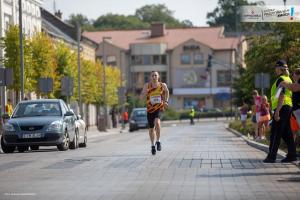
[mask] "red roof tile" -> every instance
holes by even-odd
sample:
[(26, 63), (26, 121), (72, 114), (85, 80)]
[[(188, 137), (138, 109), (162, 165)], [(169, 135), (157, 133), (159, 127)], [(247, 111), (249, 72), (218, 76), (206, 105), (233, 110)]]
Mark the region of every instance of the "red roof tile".
[(83, 34), (84, 36), (96, 42), (97, 43), (101, 43), (103, 37), (111, 37), (111, 43), (119, 47), (127, 50), (130, 48), (130, 44), (143, 43), (166, 43), (169, 50), (174, 48), (180, 44), (191, 39), (193, 39), (210, 47), (215, 50), (227, 49), (231, 49), (236, 48), (239, 41), (239, 37), (224, 37), (223, 32), (223, 27), (199, 27), (195, 28), (168, 29), (165, 30), (166, 34), (161, 37), (150, 38), (150, 30), (117, 30), (107, 31), (85, 32)]

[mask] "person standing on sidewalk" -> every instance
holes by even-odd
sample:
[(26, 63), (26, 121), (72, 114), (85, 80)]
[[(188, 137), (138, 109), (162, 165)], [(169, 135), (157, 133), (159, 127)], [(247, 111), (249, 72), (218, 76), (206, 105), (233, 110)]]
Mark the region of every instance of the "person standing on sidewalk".
[(13, 112), (13, 108), (12, 103), (10, 99), (8, 99), (7, 102), (7, 104), (5, 108), (6, 109), (6, 113), (11, 117)]
[(242, 123), (243, 131), (245, 131), (246, 127), (246, 123), (248, 110), (248, 106), (244, 100), (243, 99), (243, 104), (240, 109), (241, 123)]
[(277, 61), (275, 66), (276, 74), (278, 78), (277, 79), (272, 86), (271, 91), (271, 106), (274, 113), (272, 122), (271, 127), (271, 132), (270, 141), (269, 152), (266, 158), (263, 162), (268, 163), (274, 163), (276, 160), (277, 153), (280, 143), (282, 137), (287, 145), (288, 149), (288, 153), (286, 157), (280, 162), (291, 162), (296, 160), (296, 149), (294, 140), (292, 132), (290, 126), (290, 121), (292, 102), (292, 93), (290, 90), (279, 87), (280, 84), (283, 80), (289, 83), (293, 83), (292, 82), (289, 76), (288, 66), (284, 60)]
[(194, 123), (195, 111), (193, 107), (192, 106), (189, 114), (190, 118), (190, 124), (193, 125), (194, 125)]
[(258, 124), (258, 129), (260, 134), (259, 139), (260, 140), (265, 140), (265, 133), (267, 129), (268, 131), (269, 126), (270, 114), (270, 105), (269, 105), (267, 97), (264, 94), (262, 97), (262, 101), (260, 111), (260, 120)]
[[(141, 101), (146, 95), (147, 114), (147, 118), (149, 126), (149, 134), (151, 142), (151, 151), (152, 155), (156, 155), (156, 150), (161, 152), (161, 147), (160, 136), (161, 132), (160, 119), (161, 112), (168, 106), (169, 92), (168, 88), (166, 84), (159, 81), (159, 73), (156, 71), (152, 71), (151, 74), (150, 81), (144, 85), (143, 89), (140, 96)], [(155, 135), (156, 137), (156, 143), (154, 143), (155, 141)]]
[[(292, 102), (293, 106), (292, 107), (292, 111), (296, 111), (296, 110), (300, 109), (300, 67), (299, 67), (295, 69), (292, 77), (294, 82), (295, 83), (289, 83), (285, 81), (281, 82), (280, 85), (281, 86), (288, 89), (292, 91)], [(292, 113), (290, 120), (290, 123), (292, 131), (294, 134), (294, 138), (296, 138), (297, 134), (297, 133), (300, 129), (300, 127), (298, 123), (294, 114)]]
[(260, 135), (258, 126), (260, 115), (261, 100), (261, 96), (259, 95), (257, 90), (253, 90), (252, 93), (253, 99), (255, 106), (255, 118), (256, 122), (255, 127), (255, 139), (259, 138)]

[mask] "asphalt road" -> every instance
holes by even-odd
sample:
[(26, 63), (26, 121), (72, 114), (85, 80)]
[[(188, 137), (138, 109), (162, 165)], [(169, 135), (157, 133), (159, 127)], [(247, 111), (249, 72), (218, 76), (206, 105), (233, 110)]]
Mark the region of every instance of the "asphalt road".
[(247, 145), (242, 139), (237, 137), (225, 129), (225, 122), (199, 122), (193, 126), (175, 123), (163, 128), (161, 141), (163, 150), (153, 157), (150, 152), (150, 144), (147, 131), (143, 130), (131, 133), (111, 134), (102, 135), (93, 133), (88, 142), (88, 147), (60, 152), (55, 148), (43, 148), (38, 151), (31, 151), (24, 153), (0, 154), (0, 200), (12, 199), (71, 200), (110, 200), (115, 199), (136, 200), (153, 199), (157, 200), (221, 199), (299, 199), (300, 193), (300, 169), (292, 164), (282, 164), (278, 161), (274, 164), (264, 164), (265, 153)]

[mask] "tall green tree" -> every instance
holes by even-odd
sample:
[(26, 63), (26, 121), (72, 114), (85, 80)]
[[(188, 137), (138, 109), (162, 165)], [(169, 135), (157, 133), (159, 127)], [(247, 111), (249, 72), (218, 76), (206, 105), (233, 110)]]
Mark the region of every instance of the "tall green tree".
[[(64, 43), (60, 42), (56, 42), (55, 45), (55, 57), (57, 66), (56, 71), (57, 77), (56, 77), (59, 81), (62, 77), (67, 76), (71, 78), (73, 78), (74, 83), (74, 87), (76, 82), (76, 87), (77, 85), (77, 61), (77, 57), (76, 53), (71, 51), (69, 47)], [(61, 98), (61, 94), (60, 90), (56, 90), (54, 95), (58, 98)], [(61, 88), (61, 82), (60, 80), (59, 84)]]
[[(10, 25), (6, 32), (5, 37), (0, 39), (3, 47), (4, 47), (5, 54), (3, 62), (4, 62), (4, 66), (7, 68), (12, 68), (13, 70), (13, 76), (14, 80), (13, 85), (8, 89), (12, 89), (15, 91), (16, 95), (17, 101), (19, 101), (19, 94), (21, 86), (20, 77), (20, 61), (19, 34), (19, 30), (18, 26), (14, 25)], [(32, 71), (30, 67), (30, 54), (28, 46), (28, 41), (24, 35), (23, 39), (24, 51), (24, 82), (25, 90), (32, 90), (31, 85), (30, 76), (32, 75)]]
[[(35, 85), (36, 91), (38, 91), (38, 87), (37, 83), (39, 78), (53, 78), (54, 84), (54, 92), (58, 90), (60, 85), (56, 71), (57, 66), (55, 50), (54, 44), (51, 38), (50, 38), (44, 33), (37, 33), (36, 35), (32, 37), (30, 44), (31, 50), (31, 58), (32, 62), (31, 65), (34, 70), (33, 79), (33, 84)], [(51, 93), (49, 97), (54, 97), (54, 93)], [(40, 94), (39, 91), (38, 94)]]
[(65, 21), (70, 24), (71, 24), (76, 27), (78, 23), (80, 25), (82, 29), (87, 30), (94, 30), (94, 28), (91, 22), (90, 21), (85, 15), (81, 14), (71, 14), (67, 20)]
[(137, 29), (146, 28), (148, 25), (148, 23), (146, 23), (140, 20), (138, 17), (134, 16), (128, 16), (115, 14), (109, 13), (109, 14), (101, 16), (97, 19), (95, 20), (93, 24), (96, 29), (102, 29), (100, 30), (111, 29)]
[[(241, 103), (242, 99), (245, 98), (251, 101), (251, 91), (255, 89), (254, 82), (256, 73), (261, 73), (261, 72), (270, 74), (271, 78), (271, 83), (275, 82), (276, 76), (274, 70), (274, 66), (277, 60), (282, 59), (286, 60), (291, 71), (296, 67), (300, 65), (300, 42), (298, 38), (300, 38), (300, 23), (278, 23), (273, 26), (273, 32), (267, 35), (259, 36), (255, 36), (248, 39), (249, 44), (250, 48), (245, 55), (245, 61), (247, 68), (241, 70), (241, 74), (239, 78), (234, 81), (234, 87), (235, 91), (236, 103)], [(269, 96), (271, 90), (266, 90), (265, 93)]]
[(194, 25), (190, 22), (192, 21), (185, 20), (182, 22), (174, 17), (174, 12), (167, 8), (168, 7), (164, 4), (154, 4), (150, 5), (146, 5), (136, 10), (135, 15), (136, 16), (141, 20), (146, 23), (150, 24), (154, 22), (165, 22), (167, 27), (189, 27)]

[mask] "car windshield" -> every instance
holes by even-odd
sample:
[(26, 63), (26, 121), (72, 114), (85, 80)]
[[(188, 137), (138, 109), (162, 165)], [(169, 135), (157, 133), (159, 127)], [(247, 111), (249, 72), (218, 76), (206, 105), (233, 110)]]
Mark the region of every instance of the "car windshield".
[(137, 110), (135, 111), (134, 111), (133, 115), (137, 117), (142, 117), (146, 116), (146, 110)]
[(13, 114), (12, 118), (26, 117), (43, 116), (61, 116), (62, 114), (60, 107), (58, 102), (28, 102), (24, 103), (20, 103), (16, 108), (16, 109)]

